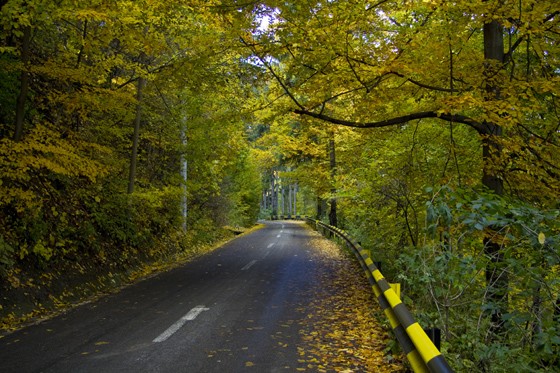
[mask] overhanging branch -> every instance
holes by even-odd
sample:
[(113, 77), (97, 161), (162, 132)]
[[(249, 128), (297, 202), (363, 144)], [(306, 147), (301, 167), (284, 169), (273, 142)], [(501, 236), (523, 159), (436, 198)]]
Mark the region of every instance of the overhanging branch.
[[(301, 104), (299, 102), (291, 92), (283, 81), (276, 73), (270, 64), (256, 51), (254, 47), (251, 48), (254, 54), (259, 60), (266, 68), (281, 86), (285, 92), (290, 98), (300, 109), (304, 110), (304, 106)], [(240, 39), (243, 44), (249, 47), (251, 46), (242, 36)]]
[(254, 54), (267, 69), (278, 83), (279, 83), (286, 94), (298, 108), (292, 111), (297, 114), (311, 117), (338, 125), (357, 128), (378, 128), (391, 126), (406, 123), (410, 121), (428, 118), (438, 118), (450, 122), (465, 124), (476, 130), (480, 134), (490, 134), (487, 125), (476, 121), (471, 118), (461, 115), (443, 113), (436, 111), (429, 111), (414, 113), (402, 116), (396, 117), (386, 120), (374, 122), (364, 122), (348, 121), (335, 118), (323, 114), (324, 105), (328, 100), (323, 102), (321, 111), (318, 113), (311, 111), (306, 108), (298, 101), (290, 90), (280, 77), (276, 73), (272, 67), (248, 42), (241, 38), (242, 43), (246, 46), (251, 48)]
[(330, 116), (319, 113), (312, 112), (304, 109), (295, 109), (294, 114), (303, 115), (311, 117), (331, 123), (344, 126), (358, 128), (381, 128), (405, 123), (414, 120), (429, 118), (438, 118), (450, 122), (465, 124), (474, 129), (481, 134), (487, 134), (486, 126), (468, 117), (462, 115), (439, 113), (436, 111), (429, 111), (414, 113), (396, 117), (386, 120), (374, 122), (364, 122), (348, 121), (331, 117)]

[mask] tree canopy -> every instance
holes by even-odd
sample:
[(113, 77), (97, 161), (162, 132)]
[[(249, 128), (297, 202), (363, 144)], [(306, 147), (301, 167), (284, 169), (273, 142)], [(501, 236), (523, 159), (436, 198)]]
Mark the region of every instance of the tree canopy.
[[(393, 273), (417, 291), (411, 299), (424, 299), (433, 311), (425, 323), (442, 325), (449, 339), (458, 343), (459, 335), (450, 328), (455, 321), (463, 326), (462, 333), (488, 345), (478, 345), (476, 355), (456, 364), (468, 370), (475, 360), (479, 369), (500, 370), (493, 358), (502, 353), (529, 369), (555, 364), (547, 358), (532, 359), (544, 350), (552, 351), (559, 330), (554, 327), (543, 332), (558, 316), (558, 208), (559, 120), (557, 106), (559, 76), (558, 43), (560, 12), (552, 1), (367, 1), (263, 2), (257, 8), (270, 18), (270, 26), (241, 40), (252, 51), (257, 64), (267, 71), (271, 83), (266, 99), (289, 118), (287, 131), (298, 130), (287, 149), (278, 148), (280, 159), (294, 165), (294, 153), (302, 171), (300, 183), (314, 190), (319, 199), (313, 213), (326, 220), (324, 202), (337, 207), (339, 225), (352, 231), (373, 250), (373, 257), (387, 260)], [(530, 340), (525, 351), (534, 357), (503, 348), (514, 340)], [(333, 125), (336, 156), (334, 171), (327, 148)], [(473, 293), (462, 285), (467, 283), (482, 291)], [(466, 314), (477, 315), (470, 322), (463, 318)], [(452, 321), (451, 308), (461, 320)], [(466, 303), (474, 307), (457, 310)]]
[(277, 215), (312, 215), (350, 231), (384, 264), (387, 275), (403, 282), (423, 325), (441, 327), (448, 345), (449, 361), (459, 370), (501, 371), (518, 364), (528, 371), (558, 365), (560, 301), (559, 265), (560, 123), (560, 11), (554, 1), (522, 0), (236, 1), (83, 0), (0, 0), (0, 272), (3, 290), (15, 291), (21, 277), (70, 267), (75, 273), (100, 266), (108, 272), (175, 251), (185, 251), (221, 236), (224, 226), (251, 226), (257, 219)]

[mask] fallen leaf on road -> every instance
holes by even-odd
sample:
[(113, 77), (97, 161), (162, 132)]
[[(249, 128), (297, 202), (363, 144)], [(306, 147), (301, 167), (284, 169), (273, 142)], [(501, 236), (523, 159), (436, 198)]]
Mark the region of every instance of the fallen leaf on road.
[(320, 284), (308, 298), (312, 300), (307, 315), (300, 324), (301, 343), (298, 347), (299, 361), (302, 366), (296, 370), (332, 371), (348, 373), (353, 372), (375, 372), (382, 373), (403, 372), (407, 370), (399, 361), (389, 362), (385, 356), (390, 332), (382, 326), (374, 316), (381, 312), (369, 285), (357, 263), (334, 243), (316, 234), (309, 244), (314, 259), (321, 262), (318, 271), (315, 275)]

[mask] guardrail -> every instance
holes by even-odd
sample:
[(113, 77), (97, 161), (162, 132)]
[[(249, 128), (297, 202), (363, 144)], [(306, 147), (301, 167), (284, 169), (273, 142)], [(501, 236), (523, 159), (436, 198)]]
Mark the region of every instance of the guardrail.
[(401, 300), (400, 297), (386, 280), (372, 260), (367, 252), (347, 234), (342, 230), (307, 217), (306, 222), (324, 235), (331, 237), (335, 236), (341, 239), (352, 251), (358, 259), (372, 287), (374, 293), (392, 328), (394, 333), (412, 368), (416, 372), (448, 373), (453, 371), (439, 350), (414, 318), (411, 313)]

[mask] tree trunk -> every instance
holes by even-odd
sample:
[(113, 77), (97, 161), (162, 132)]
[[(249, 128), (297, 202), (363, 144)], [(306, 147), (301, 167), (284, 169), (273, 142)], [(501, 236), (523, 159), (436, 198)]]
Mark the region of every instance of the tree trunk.
[(276, 176), (273, 170), (271, 177), (271, 199), (272, 215), (278, 215), (278, 203), (276, 187)]
[(280, 202), (282, 215), (285, 215), (285, 200), (284, 196), (285, 192), (285, 188), (283, 185), (279, 188), (280, 190)]
[(291, 218), (293, 212), (293, 208), (292, 204), (293, 200), (293, 186), (294, 185), (290, 184), (288, 186), (288, 214)]
[[(492, 241), (495, 231), (491, 230), (484, 240), (484, 248), (485, 254), (489, 260), (486, 269), (487, 300), (492, 307), (490, 312), (491, 322), (491, 330), (494, 335), (504, 332), (504, 322), (503, 315), (507, 313), (508, 303), (508, 279), (503, 251), (499, 243)], [(503, 28), (501, 24), (495, 20), (484, 25), (484, 45), (486, 92), (488, 101), (500, 99), (500, 87), (495, 83), (504, 60)], [(482, 134), (484, 168), (482, 182), (491, 191), (498, 195), (503, 195), (503, 182), (491, 167), (494, 155), (500, 153), (500, 147), (496, 139), (503, 134), (500, 125), (492, 123), (485, 123), (486, 129)]]
[(543, 332), (543, 300), (541, 294), (541, 288), (540, 283), (537, 283), (533, 292), (533, 300), (531, 308), (531, 313), (533, 318), (531, 324), (531, 332), (532, 342), (535, 347), (538, 348), (537, 343), (539, 335)]
[[(182, 224), (183, 231), (187, 233), (188, 203), (187, 196), (188, 188), (187, 190), (188, 170), (188, 161), (186, 152), (187, 140), (187, 117), (184, 118), (184, 123), (181, 129), (181, 138), (184, 149), (182, 154), (181, 152), (181, 166), (182, 188), (182, 199), (181, 203), (182, 219), (183, 219)], [(136, 132), (136, 126), (135, 129)]]
[(137, 162), (137, 158), (139, 138), (139, 133), (141, 120), (142, 108), (142, 98), (143, 90), (145, 86), (146, 82), (145, 78), (139, 78), (137, 86), (137, 100), (136, 115), (134, 123), (133, 145), (132, 150), (129, 175), (128, 194), (132, 194), (134, 191), (134, 185), (136, 176)]
[(293, 200), (293, 212), (294, 216), (297, 216), (297, 200), (298, 186), (297, 181), (294, 185)]
[(322, 221), (325, 216), (327, 207), (327, 203), (326, 203), (325, 199), (321, 198), (322, 197), (317, 197), (317, 214), (316, 219)]
[(29, 85), (30, 75), (28, 70), (30, 58), (31, 30), (31, 26), (26, 26), (23, 31), (23, 35), (21, 51), (22, 70), (20, 78), (20, 91), (16, 102), (15, 125), (15, 129), (13, 139), (15, 141), (20, 141), (23, 136), (23, 128), (25, 112), (25, 107)]
[(329, 215), (329, 224), (336, 227), (338, 225), (337, 216), (337, 202), (335, 197), (337, 190), (335, 185), (336, 169), (335, 141), (334, 135), (334, 131), (330, 131), (329, 135), (328, 148), (329, 164), (330, 168), (331, 186), (330, 210)]
[(281, 190), (282, 210), (282, 215), (286, 215), (287, 213), (287, 205), (286, 190), (286, 186), (284, 185), (282, 179), (281, 181), (282, 185)]

